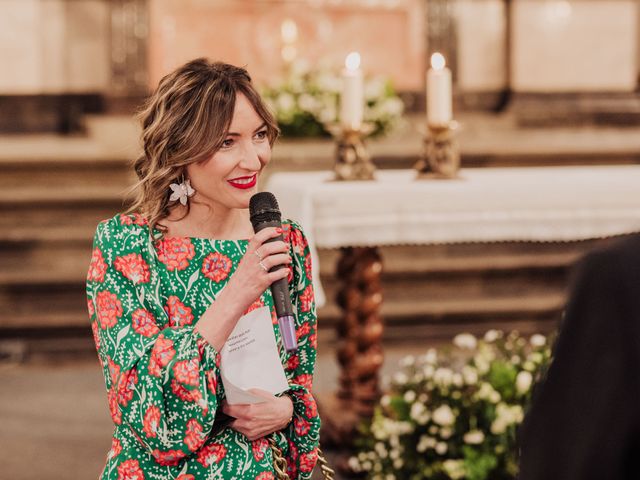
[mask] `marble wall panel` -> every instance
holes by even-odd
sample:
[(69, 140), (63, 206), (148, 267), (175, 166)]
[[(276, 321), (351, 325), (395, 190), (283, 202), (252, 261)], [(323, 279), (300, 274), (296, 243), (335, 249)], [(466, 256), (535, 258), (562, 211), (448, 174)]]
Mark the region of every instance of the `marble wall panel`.
[(280, 51), (283, 45), (280, 30), (283, 20), (290, 18), (298, 24), (298, 39), (295, 45), (299, 56), (313, 63), (325, 61), (337, 69), (341, 68), (347, 53), (354, 50), (361, 52), (365, 72), (389, 75), (399, 90), (419, 90), (424, 88), (425, 48), (424, 21), (424, 2), (419, 0), (327, 2), (273, 1), (246, 1), (150, 0), (150, 18), (149, 65), (151, 86), (155, 86), (163, 75), (188, 60), (201, 56), (246, 66), (257, 82), (265, 82), (280, 74), (283, 64)]
[(98, 92), (109, 88), (109, 3), (104, 0), (65, 1), (61, 0), (3, 0), (0, 4), (0, 57), (3, 67), (0, 77), (0, 94), (44, 94)]
[(512, 73), (512, 87), (514, 91), (547, 92), (632, 91), (636, 89), (638, 70), (637, 60), (638, 38), (638, 3), (634, 0), (515, 0), (512, 11), (513, 33), (511, 49)]
[(507, 28), (506, 8), (504, 0), (457, 0), (455, 7), (455, 14), (457, 37), (457, 83), (459, 90), (476, 92), (501, 90), (507, 86), (507, 64), (506, 60)]
[(15, 94), (26, 93), (40, 90), (42, 86), (42, 61), (41, 42), (39, 36), (40, 2), (33, 0), (6, 0), (0, 4), (0, 61), (3, 66), (0, 76), (0, 93), (7, 94)]

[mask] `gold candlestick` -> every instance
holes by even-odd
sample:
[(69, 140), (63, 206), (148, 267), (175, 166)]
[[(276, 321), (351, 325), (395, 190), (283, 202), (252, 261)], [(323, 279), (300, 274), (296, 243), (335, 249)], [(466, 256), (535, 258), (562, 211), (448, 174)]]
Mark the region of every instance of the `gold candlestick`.
[(421, 156), (414, 166), (418, 173), (418, 178), (426, 178), (449, 179), (457, 178), (460, 166), (460, 157), (458, 145), (455, 136), (455, 131), (458, 127), (458, 122), (452, 121), (446, 124), (436, 125), (427, 124), (427, 129), (424, 133), (423, 147), (423, 152)]
[(371, 161), (371, 157), (364, 144), (364, 140), (374, 129), (373, 124), (362, 124), (360, 128), (350, 128), (334, 125), (327, 127), (336, 140), (336, 161), (334, 165), (334, 169), (335, 175), (334, 180), (340, 181), (341, 180), (351, 181), (356, 180), (374, 180), (375, 166)]

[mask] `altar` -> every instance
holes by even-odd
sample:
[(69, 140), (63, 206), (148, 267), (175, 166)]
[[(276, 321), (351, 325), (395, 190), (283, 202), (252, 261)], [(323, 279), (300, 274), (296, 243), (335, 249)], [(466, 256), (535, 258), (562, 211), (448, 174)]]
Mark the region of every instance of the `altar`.
[[(341, 369), (338, 396), (355, 417), (370, 415), (379, 394), (378, 371), (383, 359), (381, 340), (384, 327), (379, 310), (383, 300), (380, 285), (382, 263), (378, 246), (505, 242), (565, 242), (603, 238), (640, 231), (640, 165), (575, 167), (463, 169), (456, 180), (418, 180), (414, 170), (378, 170), (374, 181), (333, 182), (333, 172), (275, 173), (264, 188), (276, 195), (284, 217), (297, 220), (303, 227), (310, 241), (314, 265), (318, 265), (316, 248), (341, 249), (337, 270), (341, 285), (337, 300), (342, 310), (342, 318), (337, 328), (340, 341), (337, 354)], [(325, 300), (318, 269), (314, 268), (317, 305), (322, 305)]]

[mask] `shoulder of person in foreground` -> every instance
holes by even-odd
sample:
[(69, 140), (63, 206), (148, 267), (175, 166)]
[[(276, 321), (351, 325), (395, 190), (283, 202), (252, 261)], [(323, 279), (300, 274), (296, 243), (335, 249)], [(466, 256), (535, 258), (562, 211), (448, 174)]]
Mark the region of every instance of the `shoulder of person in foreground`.
[(585, 275), (596, 273), (603, 275), (626, 275), (635, 273), (640, 275), (640, 233), (617, 238), (596, 248), (584, 256), (584, 257), (578, 264), (576, 270), (576, 276)]
[(553, 361), (545, 378), (535, 389), (532, 403), (519, 434), (521, 448), (520, 479), (562, 478), (568, 480), (583, 478), (586, 471), (591, 471), (593, 475), (587, 478), (619, 478), (602, 473), (621, 468), (615, 452), (624, 449), (631, 433), (637, 426), (638, 418), (636, 404), (640, 387), (634, 375), (627, 374), (640, 368), (640, 235), (613, 241), (590, 252), (577, 265), (565, 315), (555, 347)]

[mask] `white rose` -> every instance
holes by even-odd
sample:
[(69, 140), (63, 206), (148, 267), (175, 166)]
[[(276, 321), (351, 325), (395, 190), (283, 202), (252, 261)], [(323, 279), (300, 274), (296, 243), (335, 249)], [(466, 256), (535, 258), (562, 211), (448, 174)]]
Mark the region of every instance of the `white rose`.
[(517, 374), (516, 380), (516, 388), (519, 394), (523, 394), (529, 391), (533, 380), (531, 373), (527, 371), (522, 371)]
[(476, 445), (480, 444), (484, 441), (485, 437), (483, 432), (479, 430), (471, 430), (464, 435), (463, 439), (465, 443), (472, 445)]
[(477, 373), (475, 369), (467, 365), (465, 365), (462, 369), (462, 375), (465, 383), (469, 385), (473, 385), (477, 383), (478, 379), (478, 377)]
[(385, 458), (388, 456), (388, 452), (385, 446), (382, 442), (376, 442), (375, 447), (374, 445), (375, 450), (379, 456), (381, 458)]
[(432, 417), (434, 422), (442, 426), (449, 426), (454, 423), (455, 419), (453, 412), (448, 405), (442, 405), (436, 409), (433, 413)]
[(315, 112), (317, 107), (317, 103), (315, 99), (310, 95), (304, 92), (298, 99), (298, 103), (301, 109), (311, 112)]
[(433, 348), (431, 348), (427, 350), (426, 354), (420, 357), (421, 361), (428, 363), (433, 364), (437, 363), (437, 351)]
[(542, 363), (543, 357), (541, 353), (539, 352), (534, 352), (530, 357), (531, 361), (532, 361), (539, 364)]
[(454, 338), (453, 343), (459, 348), (472, 350), (476, 348), (477, 342), (476, 337), (469, 333), (463, 333), (458, 335)]
[(433, 375), (433, 379), (436, 383), (445, 387), (451, 385), (453, 378), (453, 373), (451, 369), (442, 367), (436, 370)]
[(501, 399), (500, 394), (488, 383), (482, 383), (477, 393), (476, 392), (476, 397), (481, 400), (488, 400), (493, 403), (498, 403)]
[(396, 372), (393, 377), (394, 381), (398, 384), (403, 384), (407, 383), (408, 379), (408, 376), (403, 372)]
[(448, 448), (447, 444), (444, 442), (438, 442), (435, 446), (435, 450), (439, 455), (443, 455), (447, 453)]
[(290, 111), (295, 108), (296, 103), (294, 98), (290, 93), (282, 92), (278, 97), (276, 102), (279, 109), (286, 112)]
[(415, 358), (412, 354), (401, 359), (399, 363), (400, 363), (401, 366), (406, 367), (411, 366), (415, 364)]
[(505, 432), (507, 426), (505, 422), (501, 419), (500, 418), (496, 418), (492, 423), (490, 429), (493, 434), (497, 435), (501, 434)]
[(484, 340), (487, 342), (491, 343), (495, 341), (500, 338), (501, 338), (502, 334), (498, 330), (492, 329), (486, 332), (484, 336)]
[(364, 89), (365, 98), (369, 100), (369, 99), (374, 100), (378, 99), (384, 95), (385, 85), (385, 79), (382, 77), (375, 77), (365, 82)]
[(351, 469), (356, 472), (359, 472), (360, 470), (360, 464), (357, 458), (355, 457), (350, 457), (348, 461), (348, 464)]
[(401, 99), (396, 97), (390, 98), (385, 100), (382, 105), (383, 111), (386, 115), (394, 117), (402, 114), (404, 110), (404, 104)]
[(463, 460), (458, 460), (448, 459), (443, 462), (443, 468), (447, 474), (452, 480), (456, 480), (464, 478), (466, 474)]
[(545, 345), (546, 343), (546, 337), (540, 334), (535, 334), (531, 336), (530, 340), (530, 344), (534, 347), (541, 347)]
[(422, 403), (418, 402), (412, 404), (410, 411), (410, 415), (414, 420), (418, 420), (425, 412), (426, 411), (426, 407)]
[(407, 403), (411, 403), (415, 401), (416, 397), (416, 395), (415, 391), (411, 390), (407, 390), (404, 395), (404, 399)]
[(417, 447), (418, 452), (423, 452), (430, 448), (434, 448), (437, 442), (436, 441), (433, 437), (430, 437), (425, 435), (421, 435)]
[(499, 403), (496, 408), (496, 418), (491, 426), (491, 432), (495, 434), (501, 434), (511, 425), (521, 422), (523, 418), (523, 411), (520, 405), (509, 406), (503, 403)]
[(432, 377), (435, 372), (435, 369), (433, 365), (427, 364), (429, 365), (424, 366), (422, 370), (424, 377), (428, 379)]
[(416, 450), (420, 453), (424, 453), (426, 450), (428, 446), (426, 442), (424, 440), (425, 436), (421, 436), (419, 441), (416, 447)]
[(336, 120), (337, 112), (335, 108), (331, 107), (327, 107), (320, 110), (319, 114), (319, 118), (321, 122), (326, 123), (330, 123)]

